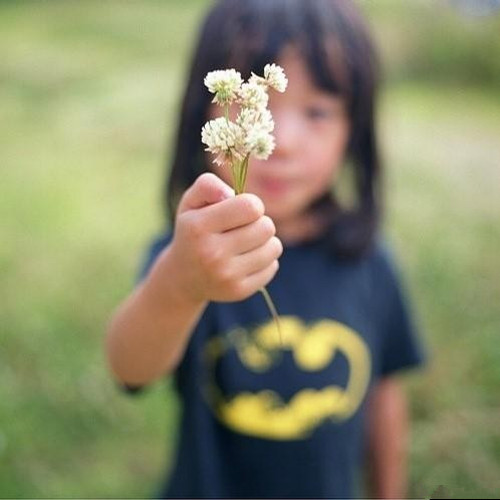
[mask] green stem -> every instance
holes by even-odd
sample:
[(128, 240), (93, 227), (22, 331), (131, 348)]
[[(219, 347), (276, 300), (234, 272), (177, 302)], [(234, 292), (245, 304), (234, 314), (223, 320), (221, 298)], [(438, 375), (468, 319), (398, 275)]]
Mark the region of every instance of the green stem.
[(239, 165), (234, 163), (235, 162), (231, 162), (231, 168), (233, 180), (233, 186), (236, 194), (241, 194), (239, 182)]
[(278, 331), (279, 338), (281, 346), (283, 344), (282, 339), (282, 332), (278, 314), (275, 306), (270, 296), (270, 295), (265, 287), (264, 287), (260, 289), (260, 291), (263, 295), (267, 305), (271, 313)]
[(248, 153), (242, 162), (241, 167), (241, 183), (242, 191), (244, 191), (245, 190), (247, 174), (249, 162), (249, 155)]
[(245, 160), (242, 160), (240, 164), (239, 165), (238, 171), (239, 181), (239, 187), (240, 193), (246, 192), (245, 191), (245, 184), (243, 176), (244, 170), (244, 166)]

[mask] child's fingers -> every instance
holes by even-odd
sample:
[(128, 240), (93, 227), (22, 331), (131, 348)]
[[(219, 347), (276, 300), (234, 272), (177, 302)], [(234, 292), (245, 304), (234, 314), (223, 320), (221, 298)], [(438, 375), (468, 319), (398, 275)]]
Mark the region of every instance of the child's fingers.
[(260, 289), (266, 286), (271, 280), (279, 269), (279, 265), (278, 260), (274, 260), (268, 267), (248, 276), (240, 282), (239, 287), (240, 296), (247, 297), (251, 295)]
[(221, 236), (226, 239), (226, 243), (229, 253), (233, 255), (243, 254), (259, 247), (265, 243), (276, 234), (276, 230), (275, 225), (269, 217), (264, 215), (257, 220), (249, 224), (232, 230), (222, 234)]
[(202, 210), (203, 214), (203, 223), (206, 229), (211, 232), (220, 233), (243, 226), (247, 225), (257, 220), (263, 216), (265, 208), (261, 200), (253, 194), (246, 193), (206, 207)]
[(238, 272), (243, 276), (250, 276), (268, 267), (272, 262), (280, 257), (283, 251), (283, 247), (280, 241), (277, 237), (272, 237), (263, 245), (255, 249), (241, 255), (240, 255), (232, 260), (231, 265), (236, 267)]
[(204, 173), (198, 177), (191, 187), (185, 192), (179, 204), (178, 213), (182, 213), (188, 210), (198, 209), (210, 205), (217, 203), (229, 198), (234, 197), (234, 190), (213, 173)]

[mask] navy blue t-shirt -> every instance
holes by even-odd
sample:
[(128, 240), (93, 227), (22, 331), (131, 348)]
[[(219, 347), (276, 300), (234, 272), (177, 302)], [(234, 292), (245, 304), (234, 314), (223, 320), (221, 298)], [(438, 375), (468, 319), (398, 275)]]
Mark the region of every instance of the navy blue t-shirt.
[[(385, 248), (379, 245), (364, 257), (354, 261), (340, 260), (327, 253), (320, 241), (285, 248), (278, 273), (267, 288), (280, 314), (281, 339), (262, 295), (258, 293), (244, 301), (232, 303), (210, 303), (196, 327), (184, 357), (174, 375), (182, 407), (179, 444), (174, 467), (163, 492), (165, 497), (212, 498), (349, 498), (359, 493), (358, 484), (365, 445), (365, 409), (370, 388), (377, 379), (419, 364), (422, 359), (420, 346), (392, 260)], [(155, 242), (149, 251), (141, 276), (145, 275), (160, 252), (169, 243), (169, 236)]]

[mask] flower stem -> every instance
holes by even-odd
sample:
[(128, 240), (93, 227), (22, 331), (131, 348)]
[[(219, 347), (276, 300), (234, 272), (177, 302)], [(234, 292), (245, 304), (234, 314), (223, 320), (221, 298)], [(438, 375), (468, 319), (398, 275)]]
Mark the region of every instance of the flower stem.
[(241, 184), (242, 192), (245, 190), (247, 174), (249, 162), (249, 155), (248, 153), (242, 162), (241, 167)]
[(273, 317), (276, 327), (277, 327), (280, 343), (282, 346), (282, 332), (278, 314), (275, 306), (270, 296), (270, 295), (265, 287), (264, 287), (260, 289), (260, 290)]
[[(240, 194), (245, 191), (245, 187), (248, 168), (249, 160), (249, 155), (246, 155), (244, 159), (240, 162), (231, 162), (233, 181), (234, 188), (236, 194)], [(282, 332), (278, 314), (275, 306), (270, 296), (265, 287), (259, 289), (265, 300), (277, 328), (280, 343), (282, 346)]]
[(240, 190), (239, 181), (239, 171), (238, 164), (232, 163), (231, 166), (232, 175), (233, 179), (233, 185), (235, 192), (235, 194), (241, 194), (242, 191)]

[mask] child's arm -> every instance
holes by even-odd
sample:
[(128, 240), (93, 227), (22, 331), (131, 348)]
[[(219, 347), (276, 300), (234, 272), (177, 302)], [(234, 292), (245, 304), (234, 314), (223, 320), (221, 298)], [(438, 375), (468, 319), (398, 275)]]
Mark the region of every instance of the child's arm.
[(406, 398), (400, 382), (394, 377), (387, 377), (379, 382), (372, 393), (368, 415), (369, 456), (368, 461), (368, 472), (371, 489), (370, 494), (373, 498), (405, 498), (407, 486), (407, 445), (409, 429)]
[(277, 258), (281, 255), (282, 245), (276, 237), (274, 224), (264, 213), (264, 206), (258, 197), (248, 194), (235, 196), (231, 189), (213, 174), (202, 174), (184, 195), (179, 206), (172, 243), (160, 255), (142, 284), (123, 302), (114, 315), (108, 329), (106, 340), (106, 352), (111, 368), (118, 380), (130, 386), (143, 385), (174, 369), (182, 357), (192, 331), (209, 301), (232, 301), (241, 300), (253, 294), (269, 282), (278, 269)]

